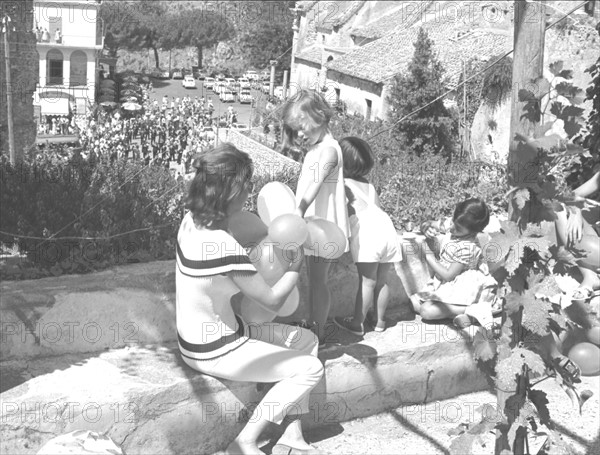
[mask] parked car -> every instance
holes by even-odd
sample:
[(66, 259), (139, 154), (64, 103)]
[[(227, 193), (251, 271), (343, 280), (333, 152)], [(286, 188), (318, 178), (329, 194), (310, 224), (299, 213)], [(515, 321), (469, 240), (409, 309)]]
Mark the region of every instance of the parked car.
[(235, 98), (234, 93), (233, 91), (227, 88), (224, 88), (219, 95), (219, 97), (220, 101), (224, 103), (231, 102), (231, 103), (235, 102)]
[(213, 86), (213, 91), (216, 93), (220, 93), (220, 91), (221, 87), (225, 86), (225, 78), (223, 77), (217, 77)]
[(251, 81), (255, 81), (259, 79), (259, 74), (255, 71), (253, 70), (249, 70), (244, 73), (243, 77)]
[(234, 78), (228, 77), (226, 78), (225, 79), (225, 85), (229, 88), (233, 89), (236, 85), (236, 81)]
[(198, 70), (194, 70), (193, 73), (193, 75), (196, 79), (201, 80), (205, 80), (205, 75), (202, 71)]
[(182, 81), (182, 86), (185, 88), (191, 88), (195, 89), (196, 87), (196, 82), (193, 76), (189, 75), (187, 77), (186, 75)]
[(270, 82), (268, 81), (263, 81), (262, 87), (261, 91), (266, 94), (268, 94), (270, 90)]
[(249, 89), (242, 89), (239, 96), (239, 102), (242, 104), (250, 104), (252, 103), (254, 99)]
[(215, 83), (215, 79), (211, 77), (206, 77), (204, 80), (204, 87), (209, 90), (213, 89)]
[(240, 78), (239, 80), (238, 78), (239, 87), (242, 89), (248, 88), (248, 90), (251, 86), (251, 83), (249, 79), (247, 78)]
[(181, 69), (174, 69), (172, 78), (175, 79), (183, 79), (184, 77), (183, 73)]

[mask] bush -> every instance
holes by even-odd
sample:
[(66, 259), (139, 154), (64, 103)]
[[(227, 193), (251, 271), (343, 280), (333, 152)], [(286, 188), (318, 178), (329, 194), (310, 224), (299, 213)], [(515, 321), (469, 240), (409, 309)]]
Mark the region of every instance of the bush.
[(383, 208), (390, 216), (398, 230), (410, 230), (424, 220), (435, 219), (452, 215), (455, 205), (468, 197), (481, 197), (495, 213), (507, 210), (504, 196), (508, 189), (506, 181), (506, 172), (504, 166), (490, 165), (482, 162), (454, 161), (448, 164), (446, 158), (430, 151), (419, 156), (388, 130), (389, 124), (385, 122), (367, 122), (357, 116), (338, 116), (332, 120), (331, 127), (334, 137), (340, 139), (347, 136), (358, 136), (368, 141), (375, 155), (375, 165), (368, 177), (378, 192)]
[[(33, 162), (23, 162), (13, 167), (7, 162), (0, 163), (0, 207), (0, 242), (8, 245), (18, 242), (19, 248), (27, 257), (18, 271), (11, 274), (8, 278), (31, 278), (68, 273), (82, 273), (101, 269), (113, 265), (174, 257), (176, 233), (183, 213), (182, 197), (184, 193), (183, 183), (174, 181), (168, 170), (161, 167), (148, 167), (141, 164), (122, 161), (97, 160), (59, 161), (46, 158)], [(7, 278), (5, 270), (2, 277)]]
[(397, 228), (401, 230), (411, 230), (423, 221), (452, 216), (455, 206), (460, 202), (471, 197), (478, 197), (485, 201), (493, 212), (506, 212), (506, 204), (504, 197), (507, 191), (505, 167), (479, 162), (454, 162), (448, 165), (440, 155), (431, 155), (425, 156), (406, 155), (399, 166), (393, 166), (395, 173), (388, 184), (383, 187), (380, 196), (382, 208), (389, 214)]

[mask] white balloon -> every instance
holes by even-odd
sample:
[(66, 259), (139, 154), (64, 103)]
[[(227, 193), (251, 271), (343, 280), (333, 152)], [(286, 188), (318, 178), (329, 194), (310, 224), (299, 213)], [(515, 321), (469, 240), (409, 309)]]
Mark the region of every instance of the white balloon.
[(296, 202), (294, 194), (288, 186), (280, 182), (268, 182), (260, 191), (257, 198), (257, 209), (260, 217), (267, 226), (276, 218), (281, 215), (286, 214), (293, 213), (296, 207)]

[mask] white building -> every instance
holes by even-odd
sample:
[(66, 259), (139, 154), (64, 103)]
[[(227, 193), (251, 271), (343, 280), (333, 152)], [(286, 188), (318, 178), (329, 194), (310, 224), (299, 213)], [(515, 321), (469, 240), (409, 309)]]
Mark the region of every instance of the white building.
[(389, 106), (387, 99), (393, 76), (405, 71), (414, 54), (414, 45), (419, 28), (423, 27), (434, 42), (434, 49), (446, 70), (450, 88), (458, 81), (463, 61), (472, 58), (486, 59), (510, 49), (512, 43), (510, 2), (503, 0), (493, 2), (481, 1), (438, 0), (386, 1), (371, 0), (367, 1), (296, 1), (290, 85), (297, 88), (314, 88), (322, 90), (330, 103), (344, 101), (349, 113), (359, 114), (370, 120), (387, 118)]
[(98, 80), (97, 63), (103, 44), (102, 26), (99, 14), (101, 0), (60, 0), (56, 1), (34, 0), (34, 21), (33, 28), (37, 38), (37, 49), (39, 56), (39, 80), (34, 99), (34, 105), (39, 107), (38, 115), (67, 115), (71, 112), (84, 113), (94, 102), (96, 85)]

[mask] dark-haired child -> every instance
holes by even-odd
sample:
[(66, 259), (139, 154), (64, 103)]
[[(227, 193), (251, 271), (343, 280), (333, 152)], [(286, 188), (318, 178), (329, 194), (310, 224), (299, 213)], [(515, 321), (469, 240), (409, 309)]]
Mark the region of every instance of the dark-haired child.
[(302, 260), (302, 251), (292, 257), (292, 264), (277, 283), (270, 287), (257, 272), (244, 249), (228, 231), (229, 218), (241, 210), (249, 194), (253, 169), (251, 158), (230, 144), (225, 143), (214, 149), (200, 153), (194, 162), (196, 174), (190, 185), (185, 206), (189, 211), (184, 217), (178, 232), (176, 258), (176, 321), (180, 351), (184, 362), (193, 369), (215, 377), (236, 381), (275, 383), (258, 405), (248, 422), (227, 450), (227, 454), (259, 454), (257, 441), (270, 422), (286, 426), (284, 432), (273, 449), (273, 453), (313, 453), (314, 448), (305, 441), (302, 434), (300, 416), (308, 412), (309, 393), (318, 383), (323, 373), (323, 366), (317, 357), (318, 340), (310, 330), (276, 323), (249, 324), (233, 311), (230, 297), (241, 292), (272, 312), (280, 309), (298, 281), (299, 270)]
[(435, 245), (439, 247), (439, 259), (435, 257), (434, 251), (428, 249), (426, 260), (434, 275), (433, 281), (426, 289), (411, 296), (412, 308), (426, 320), (434, 320), (455, 318), (455, 323), (461, 327), (469, 325), (470, 317), (458, 317), (464, 314), (478, 320), (481, 325), (488, 326), (492, 324), (492, 308), (498, 284), (489, 273), (477, 236), (489, 223), (489, 210), (486, 203), (476, 197), (459, 203), (455, 208), (449, 232), (445, 233), (444, 226), (437, 225), (433, 222), (422, 223), (421, 230), (428, 239), (436, 239)]
[(339, 142), (343, 157), (343, 170), (350, 225), (350, 250), (358, 272), (358, 290), (356, 296), (353, 316), (333, 318), (336, 325), (358, 336), (364, 335), (364, 322), (370, 310), (373, 316), (371, 321), (375, 331), (380, 332), (386, 329), (384, 316), (390, 297), (389, 284), (389, 274), (395, 262), (401, 261), (401, 251), (397, 243), (397, 234), (391, 219), (380, 207), (378, 196), (374, 186), (366, 179), (374, 164), (373, 153), (368, 143), (359, 137), (345, 137)]

